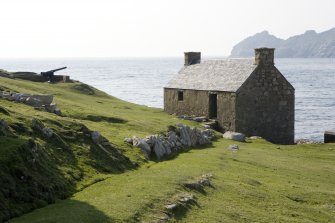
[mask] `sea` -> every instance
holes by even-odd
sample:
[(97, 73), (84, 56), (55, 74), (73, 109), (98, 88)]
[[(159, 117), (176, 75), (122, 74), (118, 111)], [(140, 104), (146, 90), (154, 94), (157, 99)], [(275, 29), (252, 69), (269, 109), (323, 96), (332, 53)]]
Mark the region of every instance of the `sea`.
[[(163, 88), (171, 78), (175, 76), (179, 70), (183, 65), (183, 58), (57, 58), (53, 59), (0, 59), (0, 68), (10, 71), (30, 71), (38, 73), (60, 67), (67, 66), (66, 70), (57, 72), (57, 74), (68, 75), (73, 79), (89, 84), (111, 95), (127, 101), (152, 107), (163, 108)], [(275, 60), (275, 65), (291, 83), (296, 89), (295, 94), (296, 98), (295, 105), (295, 140), (302, 139), (316, 141), (323, 141), (323, 135), (325, 130), (335, 130), (335, 58), (319, 59), (293, 59), (279, 58)]]

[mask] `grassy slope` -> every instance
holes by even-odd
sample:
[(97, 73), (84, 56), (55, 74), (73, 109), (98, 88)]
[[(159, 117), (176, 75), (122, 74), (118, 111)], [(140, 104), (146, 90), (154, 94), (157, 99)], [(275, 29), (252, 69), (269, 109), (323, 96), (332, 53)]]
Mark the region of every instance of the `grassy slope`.
[[(221, 139), (209, 147), (190, 151), (179, 155), (175, 159), (158, 163), (152, 162), (145, 164), (138, 152), (123, 142), (124, 137), (135, 135), (143, 136), (165, 131), (168, 125), (172, 125), (180, 121), (158, 110), (121, 101), (97, 91), (92, 95), (86, 95), (92, 90), (77, 84), (62, 84), (52, 85), (5, 79), (1, 79), (1, 86), (22, 92), (35, 93), (51, 93), (55, 95), (55, 100), (66, 117), (59, 117), (52, 114), (37, 111), (26, 105), (0, 100), (1, 105), (11, 112), (10, 116), (0, 113), (0, 117), (10, 122), (21, 122), (29, 124), (30, 117), (38, 117), (50, 127), (57, 129), (49, 120), (56, 120), (64, 125), (70, 126), (74, 123), (83, 123), (91, 129), (98, 130), (134, 162), (141, 164), (141, 168), (123, 173), (113, 174), (101, 171), (87, 164), (88, 159), (78, 143), (71, 146), (76, 163), (72, 164), (66, 160), (54, 163), (60, 171), (59, 176), (66, 176), (70, 169), (80, 169), (84, 175), (77, 183), (75, 189), (79, 189), (88, 182), (102, 177), (108, 179), (90, 186), (71, 197), (12, 220), (11, 222), (134, 222), (152, 220), (162, 216), (163, 207), (177, 194), (187, 191), (196, 195), (198, 204), (192, 207), (186, 212), (179, 212), (174, 220), (183, 222), (331, 222), (335, 217), (335, 179), (334, 175), (335, 145), (313, 145), (283, 146), (279, 149), (274, 145), (261, 140), (250, 143), (240, 143), (241, 149), (237, 152), (227, 151), (227, 146), (233, 142)], [(205, 173), (212, 173), (214, 188), (208, 188), (201, 193), (187, 190), (181, 186), (182, 182), (198, 177)], [(0, 162), (5, 163), (10, 161), (8, 154), (14, 151), (27, 138), (23, 137), (16, 138), (0, 137)], [(102, 117), (105, 121), (89, 121), (88, 114)], [(108, 161), (106, 165), (114, 165)], [(52, 154), (57, 157), (62, 154)], [(52, 147), (48, 151), (53, 151)]]
[[(4, 119), (12, 126), (22, 126), (15, 132), (18, 137), (10, 137), (0, 136), (0, 187), (0, 222), (10, 216), (16, 216), (30, 210), (53, 202), (58, 198), (68, 197), (73, 192), (107, 177), (109, 173), (115, 173), (124, 171), (128, 169), (132, 169), (144, 161), (142, 154), (136, 149), (123, 142), (123, 138), (135, 135), (142, 136), (166, 131), (169, 125), (174, 125), (181, 120), (172, 118), (161, 110), (133, 104), (117, 99), (81, 83), (61, 84), (35, 83), (27, 81), (0, 78), (0, 88), (24, 93), (49, 94), (54, 94), (54, 100), (63, 113), (62, 117), (49, 113), (35, 110), (31, 106), (0, 99), (0, 119)], [(121, 152), (121, 156), (115, 150), (105, 151), (100, 149), (89, 140), (77, 134), (82, 125), (99, 132), (111, 141), (116, 149)], [(65, 146), (57, 140), (46, 140), (31, 128), (31, 118), (39, 118), (46, 126), (51, 128), (66, 142)], [(37, 162), (31, 163), (35, 156), (29, 146), (29, 138), (42, 145), (36, 152), (38, 156)], [(131, 161), (127, 160), (126, 155)]]
[(193, 206), (188, 212), (177, 215), (175, 221), (186, 222), (332, 222), (335, 218), (335, 178), (333, 174), (335, 170), (335, 145), (319, 145), (283, 146), (279, 147), (260, 140), (249, 143), (240, 143), (240, 150), (236, 152), (228, 151), (227, 147), (231, 142), (221, 139), (213, 144), (212, 148), (197, 149), (181, 154), (175, 159), (158, 163), (149, 163), (138, 170), (119, 175), (115, 175), (76, 194), (71, 198), (35, 211), (11, 222), (15, 223), (24, 222), (138, 222), (142, 220), (154, 220), (161, 216), (164, 205), (175, 195), (185, 191), (181, 183), (205, 173), (212, 173), (214, 188), (207, 188), (205, 192), (193, 192), (197, 198), (198, 206)]

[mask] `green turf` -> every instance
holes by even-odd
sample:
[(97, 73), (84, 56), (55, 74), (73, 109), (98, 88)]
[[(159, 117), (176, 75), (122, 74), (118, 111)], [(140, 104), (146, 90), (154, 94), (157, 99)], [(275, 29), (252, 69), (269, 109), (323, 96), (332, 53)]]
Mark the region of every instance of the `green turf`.
[[(123, 142), (124, 138), (135, 135), (142, 136), (164, 132), (172, 125), (182, 122), (189, 125), (198, 126), (195, 122), (182, 121), (165, 113), (161, 110), (133, 104), (112, 97), (81, 83), (59, 84), (36, 83), (0, 78), (0, 87), (26, 93), (53, 94), (63, 116), (38, 111), (29, 106), (0, 99), (0, 118), (8, 122), (16, 136), (0, 136), (0, 199), (1, 217), (18, 216), (27, 211), (31, 212), (18, 218), (14, 218), (9, 222), (153, 222), (164, 215), (164, 205), (170, 203), (180, 193), (193, 193), (196, 197), (197, 203), (175, 213), (170, 222), (335, 222), (335, 148), (335, 144), (278, 146), (259, 139), (240, 144), (240, 150), (236, 152), (231, 151), (226, 148), (234, 142), (220, 139), (211, 145), (191, 150), (159, 163), (144, 161), (142, 153)], [(106, 151), (100, 149), (78, 133), (83, 125), (100, 132), (111, 141), (120, 154), (114, 150)], [(213, 187), (205, 187), (203, 191), (193, 191), (183, 187), (182, 183), (194, 180), (207, 173), (213, 174)], [(47, 140), (31, 128), (31, 121), (33, 117), (40, 119), (45, 125), (53, 129), (62, 138)], [(37, 160), (31, 146), (31, 139), (39, 145)], [(58, 200), (72, 195), (69, 199)]]
[(10, 222), (140, 222), (144, 220), (154, 220), (162, 216), (165, 204), (176, 194), (187, 191), (181, 185), (190, 179), (209, 173), (213, 174), (213, 188), (206, 188), (204, 193), (188, 191), (196, 195), (198, 204), (177, 216), (173, 221), (184, 222), (332, 222), (335, 218), (335, 179), (334, 175), (335, 145), (316, 145), (284, 146), (279, 147), (262, 141), (247, 143), (239, 143), (241, 150), (234, 152), (226, 149), (231, 142), (226, 140), (219, 140), (209, 148), (196, 149), (180, 155), (175, 159), (158, 163), (150, 163), (137, 170), (112, 176), (108, 179), (98, 183), (76, 194), (71, 198), (35, 211)]

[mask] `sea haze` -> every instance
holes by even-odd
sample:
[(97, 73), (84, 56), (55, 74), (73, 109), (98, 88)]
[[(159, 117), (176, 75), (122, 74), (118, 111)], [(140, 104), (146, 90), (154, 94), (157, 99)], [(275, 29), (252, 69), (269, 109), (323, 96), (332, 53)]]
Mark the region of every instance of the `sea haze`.
[[(163, 87), (178, 71), (183, 66), (183, 58), (102, 58), (98, 59), (0, 59), (0, 68), (11, 71), (32, 71), (38, 73), (64, 66), (68, 66), (67, 70), (58, 72), (58, 74), (70, 75), (72, 79), (78, 80), (91, 85), (114, 96), (124, 100), (153, 107), (163, 108)], [(276, 66), (292, 84), (296, 90), (296, 111), (295, 138), (300, 139), (323, 140), (323, 134), (325, 130), (331, 129), (335, 129), (335, 59), (284, 59), (280, 58), (275, 60)]]

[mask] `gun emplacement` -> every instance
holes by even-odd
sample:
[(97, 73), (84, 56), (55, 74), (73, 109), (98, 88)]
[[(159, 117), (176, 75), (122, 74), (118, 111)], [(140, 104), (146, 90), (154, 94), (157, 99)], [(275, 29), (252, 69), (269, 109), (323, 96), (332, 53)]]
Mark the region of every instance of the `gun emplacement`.
[(53, 81), (52, 80), (54, 76), (54, 72), (56, 72), (67, 68), (68, 67), (64, 67), (60, 68), (44, 72), (41, 72), (41, 76), (48, 79), (49, 81)]

